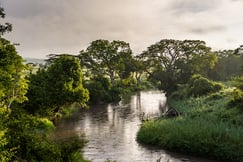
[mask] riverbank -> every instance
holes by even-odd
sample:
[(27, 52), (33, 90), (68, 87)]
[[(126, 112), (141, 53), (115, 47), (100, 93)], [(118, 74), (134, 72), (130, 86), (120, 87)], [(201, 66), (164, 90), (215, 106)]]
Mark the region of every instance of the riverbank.
[(161, 147), (161, 148), (175, 151), (192, 155), (216, 159), (222, 161), (243, 162), (243, 112), (237, 108), (233, 107), (229, 108), (228, 103), (230, 99), (231, 89), (229, 89), (207, 96), (196, 98), (189, 98), (177, 100), (173, 99), (169, 99), (169, 106), (184, 114), (175, 118), (171, 118), (161, 117), (159, 120), (144, 122), (137, 135), (137, 141), (142, 143)]
[(85, 136), (88, 141), (83, 150), (84, 159), (97, 162), (112, 161), (122, 162), (139, 161), (152, 161), (154, 162), (160, 160), (161, 162), (172, 161), (180, 161), (184, 160), (202, 162), (215, 162), (208, 160), (189, 156), (165, 151), (156, 147), (147, 147), (147, 146), (138, 144), (135, 139), (141, 123), (141, 116), (143, 112), (151, 118), (159, 116), (161, 113), (160, 104), (166, 102), (165, 94), (158, 91), (142, 91), (142, 92), (135, 94), (130, 97), (129, 101), (122, 102), (118, 105), (113, 104), (103, 105), (91, 105), (89, 109), (81, 109), (67, 118), (62, 118), (58, 123), (55, 130), (54, 138), (59, 139), (67, 139), (71, 137), (81, 137)]

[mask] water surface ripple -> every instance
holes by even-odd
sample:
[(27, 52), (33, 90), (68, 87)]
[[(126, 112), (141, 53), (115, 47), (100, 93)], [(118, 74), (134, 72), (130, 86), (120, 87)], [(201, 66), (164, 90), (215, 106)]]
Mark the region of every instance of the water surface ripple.
[(166, 103), (166, 98), (164, 94), (158, 91), (149, 91), (145, 92), (141, 92), (135, 95), (131, 96), (130, 100), (126, 103), (122, 102), (116, 105), (108, 104), (110, 105), (97, 106), (93, 106), (88, 110), (83, 110), (66, 119), (61, 120), (58, 124), (55, 134), (56, 138), (67, 138), (75, 136), (81, 136), (85, 135), (89, 142), (84, 149), (84, 156), (85, 158), (94, 162), (103, 162), (106, 160), (115, 160), (118, 162), (155, 162), (160, 160), (160, 162), (180, 162), (184, 161), (199, 162), (210, 162), (210, 160), (201, 159), (169, 152), (159, 149), (143, 146), (137, 143), (136, 138), (136, 134), (141, 124), (141, 120), (142, 116), (151, 118), (160, 116)]

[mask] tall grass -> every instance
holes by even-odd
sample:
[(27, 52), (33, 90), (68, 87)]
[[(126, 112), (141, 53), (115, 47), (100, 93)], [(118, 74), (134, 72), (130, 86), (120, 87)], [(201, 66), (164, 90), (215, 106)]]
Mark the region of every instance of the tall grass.
[(228, 108), (227, 105), (229, 98), (228, 93), (224, 92), (220, 92), (209, 96), (179, 100), (173, 100), (169, 99), (169, 105), (183, 113), (182, 116), (175, 118), (164, 118), (154, 121), (145, 122), (140, 129), (137, 135), (137, 140), (142, 143), (158, 146), (162, 148), (185, 153), (200, 156), (210, 157), (222, 161), (243, 162), (243, 114), (238, 108)]
[(212, 123), (212, 122), (198, 118), (190, 119), (192, 118), (180, 118), (174, 119), (161, 119), (157, 121), (152, 121), (144, 123), (137, 135), (137, 140), (142, 143), (154, 145), (171, 150), (200, 156), (211, 157), (217, 159), (228, 161), (241, 162), (243, 161), (243, 128), (236, 127), (223, 122)]

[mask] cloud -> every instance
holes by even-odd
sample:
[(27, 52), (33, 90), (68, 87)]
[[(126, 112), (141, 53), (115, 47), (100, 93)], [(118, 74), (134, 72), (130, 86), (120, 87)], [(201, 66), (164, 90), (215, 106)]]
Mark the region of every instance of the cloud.
[(202, 34), (216, 32), (221, 32), (226, 30), (226, 27), (224, 26), (209, 26), (207, 27), (200, 26), (196, 27), (188, 28), (188, 32), (198, 34)]
[(174, 13), (174, 14), (179, 15), (189, 13), (197, 13), (210, 11), (219, 7), (221, 0), (205, 0), (201, 1), (193, 0), (176, 0), (171, 3), (170, 8)]
[(48, 15), (54, 11), (55, 10), (55, 6), (54, 5), (50, 5), (50, 1), (44, 0), (40, 1), (26, 0), (21, 1), (11, 0), (6, 1), (2, 0), (1, 4), (2, 4), (5, 6), (12, 6), (10, 7), (6, 7), (7, 9), (8, 15), (9, 17), (13, 17), (21, 19), (26, 19), (30, 18), (37, 17), (44, 14)]
[[(132, 2), (128, 0), (122, 1), (105, 0), (101, 1), (82, 1), (72, 0), (68, 1), (60, 0), (56, 3), (47, 3), (46, 0), (35, 3), (35, 1), (28, 0), (24, 0), (19, 3), (15, 4), (16, 0), (9, 0), (6, 6), (12, 6), (7, 9), (10, 14), (8, 16), (10, 22), (13, 22), (14, 30), (10, 37), (15, 37), (15, 40), (22, 45), (18, 48), (22, 50), (21, 46), (27, 47), (31, 50), (35, 49), (40, 50), (45, 48), (49, 48), (53, 51), (58, 51), (55, 49), (61, 49), (65, 46), (73, 52), (75, 47), (76, 53), (93, 40), (102, 38), (111, 40), (116, 39), (124, 40), (128, 42), (139, 41), (145, 41), (144, 38), (136, 38), (143, 36), (149, 39), (157, 33), (152, 30), (159, 31), (159, 23), (157, 23), (156, 14), (153, 6), (154, 2), (149, 4), (141, 3), (143, 1), (136, 0)], [(136, 48), (141, 50), (141, 45)], [(18, 5), (18, 10), (17, 7), (14, 5)]]
[[(130, 43), (135, 53), (139, 53), (150, 45), (162, 39), (168, 38), (175, 39), (203, 39), (215, 48), (232, 47), (238, 45), (241, 40), (238, 35), (242, 35), (242, 26), (241, 15), (243, 14), (242, 7), (242, 1), (222, 0), (206, 0), (202, 1), (194, 0), (173, 0), (167, 1), (155, 0), (151, 1), (143, 0), (69, 0), (43, 0), (39, 1), (27, 0), (0, 0), (6, 11), (7, 17), (7, 21), (13, 23), (14, 31), (6, 36), (14, 42), (21, 44), (18, 48), (21, 55), (31, 57), (43, 57), (50, 53), (77, 53), (88, 46), (91, 41), (98, 39), (119, 40), (123, 40)], [(230, 44), (228, 40), (232, 40)]]

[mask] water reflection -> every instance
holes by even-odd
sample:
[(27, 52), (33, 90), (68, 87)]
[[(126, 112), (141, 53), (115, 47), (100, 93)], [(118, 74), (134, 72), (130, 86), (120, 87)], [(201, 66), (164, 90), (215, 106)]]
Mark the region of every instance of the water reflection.
[[(71, 118), (63, 120), (57, 125), (56, 136), (58, 138), (68, 138), (74, 136), (81, 136), (84, 134), (89, 141), (87, 145), (84, 149), (84, 157), (95, 162), (103, 162), (106, 160), (115, 160), (118, 162), (128, 162), (132, 161), (147, 162), (159, 160), (162, 162), (178, 162), (186, 157), (184, 156), (173, 154), (169, 154), (164, 151), (146, 147), (139, 145), (136, 141), (136, 135), (141, 123), (141, 115), (144, 114), (150, 118), (160, 116), (162, 112), (160, 107), (164, 107), (166, 103), (166, 99), (165, 95), (157, 91), (150, 91), (148, 92), (141, 92), (136, 95), (132, 96), (128, 104), (122, 103), (122, 102), (117, 105), (93, 106), (88, 110), (84, 110), (72, 116)], [(192, 161), (196, 159), (188, 157), (185, 158)], [(198, 159), (195, 161), (204, 161)]]

